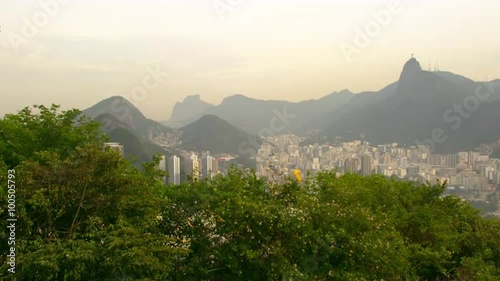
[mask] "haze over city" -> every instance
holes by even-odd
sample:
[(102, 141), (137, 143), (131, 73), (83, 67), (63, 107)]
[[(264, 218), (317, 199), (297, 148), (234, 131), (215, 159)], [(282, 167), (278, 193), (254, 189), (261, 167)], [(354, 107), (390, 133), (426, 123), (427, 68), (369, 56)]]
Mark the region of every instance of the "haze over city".
[[(354, 92), (379, 89), (395, 81), (411, 54), (415, 53), (424, 69), (437, 67), (481, 82), (500, 73), (499, 56), (500, 42), (493, 28), (500, 25), (500, 3), (496, 1), (481, 1), (481, 6), (473, 1), (326, 1), (297, 0), (277, 1), (248, 0), (234, 1), (231, 7), (227, 1), (87, 1), (74, 0), (60, 6), (45, 26), (39, 28), (34, 36), (16, 48), (12, 44), (13, 33), (21, 37), (25, 18), (32, 22), (34, 14), (43, 10), (38, 1), (6, 1), (0, 11), (1, 24), (0, 41), (0, 116), (14, 112), (29, 104), (61, 104), (68, 108), (86, 108), (107, 97), (121, 95), (130, 98), (130, 92), (148, 73), (148, 68), (159, 68), (169, 75), (135, 104), (146, 116), (156, 120), (167, 120), (176, 101), (182, 101), (186, 95), (200, 94), (203, 100), (216, 104), (229, 95), (240, 94), (260, 99), (276, 99), (294, 101), (319, 98), (332, 92), (348, 89)], [(366, 46), (360, 48), (354, 42), (357, 27), (363, 31), (368, 24), (374, 21), (374, 13), (387, 10), (390, 4), (397, 10)], [(347, 59), (341, 48), (343, 43), (358, 48), (359, 52)]]

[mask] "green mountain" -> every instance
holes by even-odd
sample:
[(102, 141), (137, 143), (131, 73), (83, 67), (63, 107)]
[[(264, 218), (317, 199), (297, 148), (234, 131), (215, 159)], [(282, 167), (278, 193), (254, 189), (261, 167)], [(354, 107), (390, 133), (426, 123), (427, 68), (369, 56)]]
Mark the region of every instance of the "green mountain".
[(153, 156), (157, 153), (163, 154), (168, 157), (172, 154), (161, 147), (148, 140), (141, 140), (138, 136), (134, 134), (132, 129), (126, 124), (121, 122), (112, 115), (108, 113), (104, 113), (94, 118), (94, 120), (101, 122), (103, 125), (101, 129), (103, 133), (107, 134), (111, 141), (118, 142), (124, 146), (125, 157), (133, 161), (134, 165), (139, 168), (142, 166), (142, 163), (152, 161)]
[(82, 113), (91, 118), (95, 118), (102, 114), (108, 114), (114, 117), (121, 124), (125, 124), (141, 141), (148, 140), (152, 137), (162, 134), (170, 133), (173, 129), (168, 128), (153, 120), (146, 118), (134, 105), (124, 98), (120, 96), (113, 96), (100, 102), (89, 108), (84, 110)]
[[(260, 146), (261, 140), (256, 136), (251, 135), (233, 126), (228, 122), (214, 115), (205, 115), (196, 121), (186, 126), (179, 129), (181, 133), (181, 144), (184, 149), (195, 151), (209, 151), (214, 154), (221, 153), (226, 153), (242, 155), (255, 144)], [(256, 153), (258, 147), (254, 149)]]

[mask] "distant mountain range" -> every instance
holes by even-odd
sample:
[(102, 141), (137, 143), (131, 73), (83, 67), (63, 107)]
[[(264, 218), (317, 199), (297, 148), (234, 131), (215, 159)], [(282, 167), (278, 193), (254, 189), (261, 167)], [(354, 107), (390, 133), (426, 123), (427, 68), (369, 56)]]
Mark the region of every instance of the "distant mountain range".
[(185, 125), (204, 115), (213, 114), (227, 121), (234, 126), (248, 133), (261, 135), (292, 133), (311, 136), (313, 142), (332, 142), (342, 140), (362, 139), (376, 144), (392, 142), (398, 142), (404, 145), (424, 144), (431, 143), (435, 152), (453, 152), (475, 148), (480, 144), (495, 141), (500, 138), (500, 79), (487, 82), (477, 82), (462, 76), (447, 72), (438, 72), (423, 71), (419, 63), (415, 58), (411, 58), (404, 66), (398, 81), (394, 82), (380, 90), (355, 94), (347, 90), (333, 93), (320, 99), (295, 102), (253, 99), (242, 95), (236, 95), (225, 98), (220, 105), (212, 105), (201, 100), (199, 96), (186, 98), (183, 102), (175, 105), (171, 120), (175, 120), (177, 125)]
[(280, 134), (289, 132), (299, 134), (306, 134), (310, 132), (314, 132), (326, 126), (326, 121), (323, 117), (329, 112), (341, 109), (348, 101), (356, 95), (347, 90), (330, 94), (320, 99), (298, 102), (294, 102), (271, 100), (262, 100), (251, 98), (241, 95), (236, 95), (225, 98), (222, 103), (216, 106), (207, 103), (203, 101), (196, 95), (196, 99), (191, 96), (186, 98), (182, 103), (177, 103), (174, 107), (171, 119), (163, 124), (175, 127), (182, 127), (203, 116), (211, 114), (219, 117), (227, 121), (234, 126), (248, 133), (255, 135), (270, 130), (275, 134)]
[(161, 124), (147, 118), (132, 104), (121, 97), (114, 97), (104, 100), (83, 112), (94, 118), (105, 113), (110, 114), (143, 142), (148, 141), (154, 136), (179, 133), (179, 148), (198, 151), (208, 150), (212, 152), (241, 153), (241, 143), (250, 140), (260, 143), (260, 136), (277, 135), (287, 133), (309, 136), (311, 141), (320, 143), (361, 139), (376, 144), (397, 142), (403, 145), (432, 144), (435, 153), (443, 153), (474, 149), (481, 143), (490, 143), (500, 139), (500, 79), (487, 82), (477, 82), (462, 76), (447, 72), (437, 72), (423, 71), (417, 59), (411, 58), (404, 66), (399, 79), (380, 90), (355, 94), (347, 90), (333, 93), (319, 99), (296, 102), (254, 99), (241, 95), (236, 95), (225, 98), (218, 106), (202, 101), (199, 95), (190, 96), (175, 105), (170, 120)]

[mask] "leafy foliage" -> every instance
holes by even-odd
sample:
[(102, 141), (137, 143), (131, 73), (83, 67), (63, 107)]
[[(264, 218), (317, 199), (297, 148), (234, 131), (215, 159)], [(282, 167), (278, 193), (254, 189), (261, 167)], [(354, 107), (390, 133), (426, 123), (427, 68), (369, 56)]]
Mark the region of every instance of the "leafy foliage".
[[(16, 210), (18, 217), (16, 228), (17, 269), (15, 277), (21, 280), (115, 280), (123, 277), (139, 279), (149, 276), (155, 279), (166, 280), (176, 260), (182, 256), (183, 250), (171, 245), (172, 239), (159, 231), (157, 215), (164, 202), (153, 194), (154, 186), (160, 184), (159, 176), (149, 163), (142, 172), (138, 170), (114, 151), (102, 150), (103, 138), (98, 132), (99, 127), (93, 122), (76, 123), (74, 119), (81, 114), (77, 111), (59, 112), (57, 106), (50, 108), (40, 107), (40, 113), (34, 115), (28, 108), (15, 115), (8, 116), (0, 122), (3, 136), (13, 136), (7, 140), (16, 144), (1, 152), (8, 158), (2, 158), (1, 166), (16, 169)], [(7, 272), (7, 264), (2, 257), (2, 272)], [(5, 242), (1, 246), (2, 253), (9, 251)], [(6, 174), (2, 172), (1, 180), (6, 183)], [(2, 201), (8, 196), (2, 188)], [(6, 221), (6, 215), (2, 212), (2, 221)], [(9, 234), (4, 231), (2, 237)], [(44, 138), (37, 143), (38, 138)]]
[(75, 109), (67, 111), (63, 111), (59, 114), (59, 106), (53, 105), (49, 108), (42, 105), (36, 105), (32, 108), (26, 107), (17, 114), (8, 114), (0, 123), (0, 154), (6, 165), (11, 168), (17, 165), (23, 160), (29, 159), (35, 157), (35, 152), (46, 151), (52, 151), (64, 157), (68, 156), (76, 147), (89, 143), (97, 143), (102, 142), (105, 138), (98, 131), (100, 125), (95, 122), (89, 122), (89, 119), (80, 116), (81, 112)]
[(161, 223), (165, 233), (174, 233), (185, 238), (191, 251), (182, 268), (182, 276), (190, 279), (213, 280), (368, 280), (374, 279), (395, 280), (420, 279), (431, 280), (451, 280), (466, 277), (474, 279), (498, 276), (499, 232), (492, 229), (500, 225), (497, 220), (483, 220), (475, 210), (458, 198), (450, 196), (443, 197), (444, 184), (417, 185), (413, 183), (390, 180), (380, 176), (364, 177), (357, 175), (338, 176), (333, 172), (322, 173), (302, 184), (291, 178), (286, 184), (267, 186), (265, 179), (259, 179), (253, 174), (233, 169), (228, 176), (197, 183), (184, 184), (179, 187), (164, 189), (163, 196), (171, 202), (163, 208), (163, 216), (169, 218)]

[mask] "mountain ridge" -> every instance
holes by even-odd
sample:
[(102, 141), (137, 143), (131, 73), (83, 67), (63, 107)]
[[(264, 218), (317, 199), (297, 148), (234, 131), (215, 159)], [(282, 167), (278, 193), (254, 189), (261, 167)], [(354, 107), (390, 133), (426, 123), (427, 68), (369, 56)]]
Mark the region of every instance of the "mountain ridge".
[(113, 96), (103, 100), (88, 108), (83, 110), (83, 114), (93, 119), (98, 116), (106, 113), (112, 116), (121, 123), (126, 124), (133, 132), (136, 135), (142, 140), (148, 140), (153, 136), (172, 132), (172, 129), (165, 126), (153, 120), (148, 118), (128, 100), (121, 96)]
[[(191, 117), (186, 119), (184, 124), (176, 124), (184, 126), (200, 118), (205, 115), (212, 114), (217, 116), (227, 121), (237, 128), (254, 135), (258, 134), (264, 129), (270, 129), (272, 120), (284, 114), (288, 113), (295, 116), (293, 120), (279, 125), (280, 130), (274, 130), (276, 134), (288, 132), (295, 133), (307, 133), (313, 127), (319, 127), (316, 125), (327, 112), (341, 108), (354, 94), (347, 90), (339, 92), (335, 92), (318, 99), (310, 99), (298, 102), (293, 102), (281, 100), (267, 100), (252, 98), (239, 94), (226, 97), (220, 104), (206, 108), (202, 113), (193, 113)], [(171, 122), (164, 122), (163, 124), (171, 124)]]
[[(443, 129), (449, 139), (444, 145), (435, 145), (438, 152), (450, 152), (477, 146), (481, 142), (490, 142), (499, 137), (500, 131), (495, 122), (500, 119), (500, 114), (494, 113), (500, 106), (500, 79), (483, 82), (478, 82), (461, 75), (446, 71), (424, 71), (417, 59), (413, 57), (404, 63), (399, 79), (377, 91), (369, 91), (354, 93), (346, 89), (319, 98), (293, 102), (282, 100), (266, 100), (249, 97), (239, 94), (228, 96), (218, 105), (211, 104), (202, 100), (200, 95), (187, 96), (182, 103), (178, 102), (172, 116), (179, 121), (176, 128), (183, 128), (209, 115), (216, 116), (230, 125), (250, 135), (276, 135), (290, 133), (306, 136), (313, 136), (317, 142), (360, 139), (376, 143), (398, 142), (405, 145), (411, 145), (431, 138), (435, 129)], [(464, 103), (471, 103), (480, 89), (478, 93), (491, 90), (491, 95), (479, 103), (478, 110), (474, 109), (470, 117), (465, 118), (457, 115), (456, 106), (471, 106)], [(148, 128), (147, 133), (143, 127), (139, 135), (149, 133), (151, 128), (160, 125), (139, 126)], [(198, 109), (191, 111), (181, 108), (192, 105)], [(135, 119), (144, 119), (143, 114), (131, 114), (136, 115)], [(463, 131), (475, 133), (467, 135)]]
[[(394, 94), (380, 99), (373, 103), (369, 103), (347, 112), (338, 118), (332, 121), (324, 131), (320, 133), (318, 139), (324, 139), (333, 140), (340, 137), (345, 140), (362, 139), (378, 144), (392, 142), (399, 142), (406, 145), (414, 145), (430, 138), (435, 130), (443, 130), (448, 138), (444, 143), (440, 144), (433, 141), (433, 145), (437, 152), (454, 152), (460, 150), (470, 149), (480, 144), (476, 142), (488, 142), (493, 141), (500, 136), (500, 126), (491, 120), (500, 120), (500, 114), (494, 114), (493, 108), (500, 107), (498, 103), (490, 103), (499, 97), (498, 90), (480, 105), (481, 109), (469, 118), (460, 118), (455, 111), (455, 105), (463, 104), (469, 100), (474, 99), (479, 83), (458, 75), (446, 72), (431, 72), (422, 70), (417, 60), (413, 57), (404, 66)], [(488, 122), (489, 130), (484, 128), (484, 121)], [(460, 130), (456, 128), (459, 124)], [(468, 133), (460, 133), (464, 131)]]

